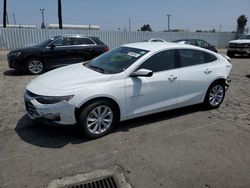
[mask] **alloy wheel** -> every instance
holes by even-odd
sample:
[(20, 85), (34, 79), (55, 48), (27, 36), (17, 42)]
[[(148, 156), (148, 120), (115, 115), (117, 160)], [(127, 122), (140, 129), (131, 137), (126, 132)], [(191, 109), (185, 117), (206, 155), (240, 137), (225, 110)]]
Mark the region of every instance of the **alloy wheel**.
[(29, 62), (28, 68), (30, 72), (34, 74), (38, 74), (42, 72), (43, 70), (43, 63), (41, 61), (37, 60), (33, 60)]
[(209, 97), (209, 102), (211, 106), (217, 106), (222, 102), (224, 95), (224, 90), (223, 86), (219, 85), (214, 85), (212, 89), (210, 90)]
[(96, 134), (97, 135), (102, 133), (108, 130), (108, 129), (111, 125), (113, 121), (113, 113), (111, 109), (107, 106), (103, 105), (102, 106), (98, 106), (91, 111), (87, 117), (86, 122), (87, 128), (92, 134)]

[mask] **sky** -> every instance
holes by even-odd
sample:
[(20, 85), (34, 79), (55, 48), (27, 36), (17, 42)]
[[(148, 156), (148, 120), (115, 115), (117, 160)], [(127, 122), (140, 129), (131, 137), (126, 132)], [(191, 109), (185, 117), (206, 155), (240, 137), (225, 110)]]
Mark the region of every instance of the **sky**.
[[(221, 31), (234, 31), (236, 27), (236, 21), (239, 16), (243, 14), (248, 17), (248, 28), (250, 25), (250, 0), (62, 0), (62, 5), (63, 23), (68, 24), (99, 25), (102, 30), (118, 30), (119, 27), (122, 30), (129, 27), (129, 18), (131, 21), (131, 30), (134, 31), (138, 30), (143, 24), (149, 24), (153, 31), (161, 31), (167, 29), (167, 14), (170, 14), (170, 29), (183, 29), (191, 31), (202, 30), (210, 30), (214, 29), (218, 32), (221, 26)], [(44, 7), (45, 24), (54, 23), (58, 23), (57, 10), (57, 0), (7, 0), (7, 8), (9, 21), (10, 25), (14, 23), (13, 13), (15, 14), (16, 24), (27, 24), (36, 25), (40, 28), (41, 22), (41, 13), (40, 9)], [(2, 24), (3, 4), (3, 0), (0, 0), (0, 16), (1, 14), (0, 24)]]

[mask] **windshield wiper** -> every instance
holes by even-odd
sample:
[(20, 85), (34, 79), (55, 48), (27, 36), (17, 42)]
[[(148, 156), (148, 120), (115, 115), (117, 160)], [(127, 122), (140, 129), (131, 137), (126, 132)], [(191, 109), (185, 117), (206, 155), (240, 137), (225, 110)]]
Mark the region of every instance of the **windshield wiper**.
[(99, 67), (92, 65), (88, 65), (86, 66), (92, 69), (97, 71), (98, 72), (105, 73), (105, 70)]

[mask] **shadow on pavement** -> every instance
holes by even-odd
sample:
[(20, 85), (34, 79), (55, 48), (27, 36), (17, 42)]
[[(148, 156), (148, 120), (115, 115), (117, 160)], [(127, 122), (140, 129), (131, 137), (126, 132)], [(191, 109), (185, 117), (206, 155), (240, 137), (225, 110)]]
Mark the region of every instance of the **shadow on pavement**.
[(8, 70), (4, 72), (3, 71), (3, 75), (8, 76), (31, 76), (29, 75), (24, 71), (14, 70)]
[[(42, 147), (49, 148), (60, 148), (70, 143), (73, 144), (78, 144), (90, 141), (90, 140), (85, 138), (77, 131), (76, 126), (45, 125), (45, 124), (38, 123), (32, 122), (26, 114), (19, 120), (15, 129), (16, 132), (21, 139), (30, 144)], [(164, 112), (146, 116), (139, 118), (122, 122), (112, 130), (110, 134), (117, 132), (127, 132), (134, 128), (148, 124), (179, 117), (185, 115), (193, 113), (199, 111), (204, 110), (201, 105), (194, 105), (196, 106), (191, 106), (174, 110)]]
[(250, 78), (250, 74), (249, 74), (245, 76), (248, 78)]
[(232, 58), (233, 60), (233, 58), (238, 59), (249, 59), (250, 57), (250, 55), (238, 55), (237, 57), (237, 55)]

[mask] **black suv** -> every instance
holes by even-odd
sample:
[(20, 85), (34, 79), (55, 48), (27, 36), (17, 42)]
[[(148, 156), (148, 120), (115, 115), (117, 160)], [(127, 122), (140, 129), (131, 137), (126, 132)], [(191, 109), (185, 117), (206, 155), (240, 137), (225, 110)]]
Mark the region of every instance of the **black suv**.
[(43, 71), (67, 65), (81, 62), (90, 60), (109, 50), (108, 46), (106, 45), (96, 37), (91, 36), (71, 35), (64, 35), (62, 36), (56, 36), (49, 39), (38, 45), (14, 50), (9, 52), (7, 56), (10, 69), (11, 68), (22, 70), (28, 70), (32, 74), (41, 74)]

